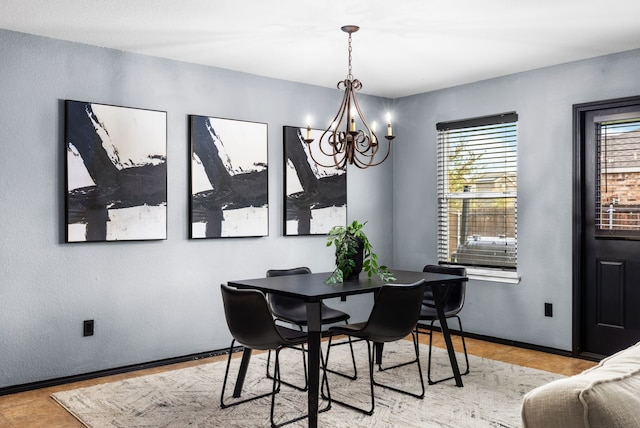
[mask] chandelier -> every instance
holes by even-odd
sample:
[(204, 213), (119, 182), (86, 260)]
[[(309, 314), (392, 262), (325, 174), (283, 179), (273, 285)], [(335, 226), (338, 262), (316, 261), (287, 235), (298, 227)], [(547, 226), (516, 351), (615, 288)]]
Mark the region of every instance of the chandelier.
[[(330, 160), (320, 161), (314, 156), (311, 144), (315, 141), (311, 137), (310, 121), (307, 119), (307, 138), (303, 140), (308, 144), (311, 157), (316, 164), (325, 167), (333, 167), (345, 170), (348, 163), (362, 169), (381, 164), (389, 155), (391, 151), (391, 142), (395, 137), (392, 132), (391, 120), (389, 112), (387, 116), (386, 150), (376, 157), (380, 148), (379, 140), (376, 134), (377, 125), (375, 120), (370, 127), (361, 111), (355, 92), (362, 88), (362, 83), (352, 75), (352, 33), (357, 32), (360, 27), (353, 25), (346, 25), (340, 29), (348, 34), (348, 73), (346, 79), (338, 82), (337, 88), (344, 91), (344, 95), (337, 113), (327, 129), (322, 134), (317, 145), (320, 152)], [(361, 125), (360, 129), (355, 128), (357, 122)]]

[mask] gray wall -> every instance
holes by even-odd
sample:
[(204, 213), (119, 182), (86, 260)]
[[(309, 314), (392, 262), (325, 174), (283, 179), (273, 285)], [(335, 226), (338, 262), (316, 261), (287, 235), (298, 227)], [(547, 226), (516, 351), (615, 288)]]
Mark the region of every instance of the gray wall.
[[(468, 283), (466, 304), (462, 315), (465, 331), (570, 351), (572, 342), (572, 154), (573, 142), (572, 108), (574, 104), (636, 95), (640, 95), (640, 50), (628, 52), (536, 70), (396, 100), (399, 123), (403, 130), (394, 162), (394, 266), (417, 269), (437, 260), (436, 245), (437, 206), (436, 185), (437, 122), (461, 119), (513, 111), (518, 112), (518, 271), (522, 279), (518, 285), (473, 280)], [(544, 301), (554, 304), (554, 317), (544, 317)]]
[[(325, 247), (325, 237), (282, 237), (282, 125), (303, 125), (306, 115), (331, 118), (341, 97), (338, 91), (0, 30), (0, 179), (0, 387), (10, 386), (222, 348), (229, 342), (219, 297), (218, 285), (226, 280), (263, 276), (267, 268), (307, 265), (316, 272), (333, 269), (332, 250)], [(640, 94), (640, 51), (633, 51), (394, 100), (362, 96), (368, 118), (382, 118), (387, 109), (393, 110), (397, 139), (392, 159), (371, 170), (348, 170), (349, 219), (369, 220), (367, 231), (382, 262), (401, 268), (417, 269), (436, 260), (436, 122), (515, 110), (519, 115), (519, 270), (523, 280), (517, 285), (470, 281), (463, 321), (470, 332), (568, 350), (571, 346), (572, 104)], [(64, 244), (64, 195), (63, 102), (68, 99), (168, 111), (168, 237), (167, 241)], [(187, 115), (198, 114), (268, 123), (270, 234), (265, 238), (188, 240), (188, 169), (189, 155)], [(360, 319), (365, 318), (370, 299), (365, 297), (337, 303)], [(96, 335), (82, 338), (83, 319), (96, 319)], [(543, 317), (543, 302), (554, 303), (554, 318)]]
[[(324, 237), (282, 237), (282, 125), (304, 126), (307, 113), (328, 123), (342, 98), (339, 91), (254, 76), (225, 70), (143, 56), (0, 30), (0, 180), (0, 387), (4, 387), (224, 348), (230, 341), (219, 297), (219, 284), (228, 280), (264, 276), (266, 269), (308, 265), (314, 272), (333, 270), (333, 254)], [(168, 135), (168, 240), (162, 241), (64, 244), (64, 101), (69, 99), (166, 111)], [(196, 114), (268, 123), (269, 171), (269, 236), (263, 238), (188, 240), (188, 114)], [(382, 261), (391, 263), (392, 208), (389, 202), (392, 191), (392, 162), (370, 170), (350, 170), (348, 177), (348, 218), (370, 221), (366, 229)], [(363, 96), (361, 101), (368, 117), (383, 119), (390, 100)], [(366, 317), (366, 296), (337, 303), (355, 314), (355, 319)], [(95, 318), (95, 336), (82, 338), (82, 320)]]

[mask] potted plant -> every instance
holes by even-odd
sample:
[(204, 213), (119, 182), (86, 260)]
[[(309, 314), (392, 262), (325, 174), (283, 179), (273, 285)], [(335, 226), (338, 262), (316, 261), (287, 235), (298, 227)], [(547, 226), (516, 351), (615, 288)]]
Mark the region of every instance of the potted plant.
[(341, 283), (345, 280), (358, 276), (362, 269), (367, 273), (369, 278), (374, 274), (378, 275), (382, 281), (391, 281), (395, 280), (392, 273), (386, 265), (378, 266), (378, 256), (373, 252), (371, 243), (362, 229), (367, 222), (361, 223), (355, 220), (346, 226), (335, 226), (330, 230), (326, 246), (335, 246), (336, 268), (332, 274), (326, 281), (327, 284)]

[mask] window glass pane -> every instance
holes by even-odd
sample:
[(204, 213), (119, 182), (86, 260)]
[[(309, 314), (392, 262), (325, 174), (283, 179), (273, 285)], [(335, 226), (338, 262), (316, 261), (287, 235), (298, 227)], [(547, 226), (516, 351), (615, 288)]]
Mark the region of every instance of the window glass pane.
[(640, 231), (640, 118), (597, 123), (596, 134), (598, 139), (599, 161), (596, 212), (596, 229), (603, 231), (608, 231), (617, 236), (634, 235)]
[(446, 253), (441, 255), (441, 261), (472, 266), (503, 267), (516, 268), (516, 198), (487, 198), (485, 199), (449, 199), (447, 204), (446, 231), (442, 236), (446, 239)]
[(445, 148), (446, 168), (448, 172), (448, 179), (447, 192), (453, 192), (469, 191), (474, 192), (498, 192), (516, 188), (517, 152), (516, 129), (515, 124), (468, 128), (448, 132)]

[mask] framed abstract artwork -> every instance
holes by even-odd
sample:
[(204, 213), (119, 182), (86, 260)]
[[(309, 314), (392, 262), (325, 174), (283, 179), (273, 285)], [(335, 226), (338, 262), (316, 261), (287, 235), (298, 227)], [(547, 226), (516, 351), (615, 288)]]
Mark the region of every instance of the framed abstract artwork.
[(66, 242), (149, 240), (160, 240), (167, 238), (167, 137), (166, 112), (92, 103), (79, 101), (65, 100), (66, 192)]
[(268, 193), (267, 124), (229, 119), (190, 115), (191, 156), (190, 199), (190, 238), (256, 237), (268, 235)]
[[(346, 225), (347, 215), (347, 202), (346, 171), (334, 168), (326, 168), (318, 165), (314, 162), (309, 153), (310, 147), (303, 139), (307, 132), (307, 128), (283, 126), (284, 152), (284, 236), (303, 235), (316, 235), (327, 234), (334, 225)], [(323, 131), (311, 129), (311, 137), (318, 141)], [(314, 152), (314, 157), (321, 158), (323, 154)]]

